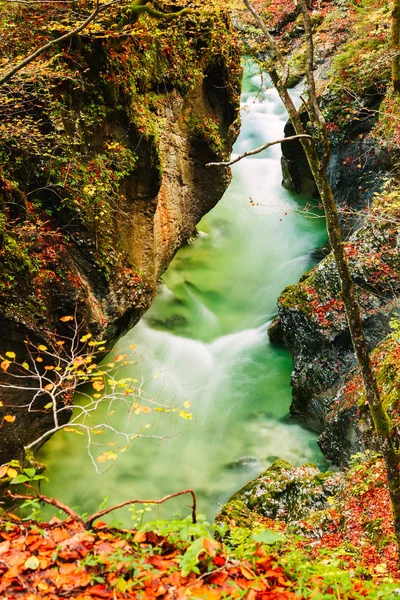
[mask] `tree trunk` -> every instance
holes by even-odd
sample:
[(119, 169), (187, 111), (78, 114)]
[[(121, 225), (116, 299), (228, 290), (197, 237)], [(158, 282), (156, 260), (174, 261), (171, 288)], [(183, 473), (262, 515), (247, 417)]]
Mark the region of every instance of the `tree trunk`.
[(393, 0), (393, 6), (391, 20), (391, 41), (392, 63), (392, 79), (393, 89), (396, 95), (400, 93), (400, 0)]

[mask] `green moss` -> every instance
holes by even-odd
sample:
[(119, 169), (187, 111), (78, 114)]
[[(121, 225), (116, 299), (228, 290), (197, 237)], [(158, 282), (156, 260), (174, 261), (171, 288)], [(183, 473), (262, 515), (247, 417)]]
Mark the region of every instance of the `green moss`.
[(289, 76), (287, 82), (289, 88), (293, 87), (298, 84), (305, 75), (306, 61), (306, 50), (305, 46), (302, 46), (294, 52), (291, 56), (289, 60)]
[(280, 460), (275, 462), (265, 472), (245, 486), (230, 498), (223, 510), (225, 514), (229, 514), (227, 507), (233, 506), (233, 510), (239, 511), (239, 513), (246, 523), (251, 516), (247, 511), (251, 511), (257, 516), (274, 519), (279, 519), (287, 522), (300, 519), (309, 514), (311, 510), (320, 509), (326, 505), (327, 497), (332, 494), (332, 472), (322, 473), (313, 465), (306, 465), (297, 469), (292, 467), (288, 462)]

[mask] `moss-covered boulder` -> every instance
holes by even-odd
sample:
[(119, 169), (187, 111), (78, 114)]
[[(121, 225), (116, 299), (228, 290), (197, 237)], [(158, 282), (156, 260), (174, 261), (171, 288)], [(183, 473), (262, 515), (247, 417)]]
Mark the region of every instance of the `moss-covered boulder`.
[(233, 495), (223, 507), (217, 518), (218, 521), (224, 521), (237, 526), (253, 527), (264, 519), (276, 519), (287, 523), (306, 518), (313, 511), (322, 510), (328, 506), (327, 498), (333, 495), (337, 485), (337, 477), (331, 472), (323, 473), (313, 465), (307, 465), (295, 468), (286, 461), (277, 460), (264, 472)]

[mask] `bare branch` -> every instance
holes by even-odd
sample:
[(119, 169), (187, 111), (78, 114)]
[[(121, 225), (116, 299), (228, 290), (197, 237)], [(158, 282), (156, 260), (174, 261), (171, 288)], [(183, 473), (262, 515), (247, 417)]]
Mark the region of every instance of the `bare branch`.
[(90, 527), (94, 521), (113, 511), (124, 507), (130, 505), (137, 503), (144, 504), (154, 504), (158, 505), (163, 503), (170, 499), (183, 495), (187, 494), (191, 494), (193, 500), (192, 509), (192, 521), (194, 525), (197, 521), (196, 514), (196, 495), (192, 489), (188, 489), (172, 494), (168, 495), (164, 497), (159, 500), (129, 500), (121, 503), (112, 507), (107, 508), (103, 510), (93, 514), (87, 518), (86, 522), (86, 526)]
[(314, 141), (311, 135), (304, 134), (297, 135), (288, 137), (268, 143), (251, 151), (246, 152), (243, 154), (228, 162), (217, 162), (207, 163), (205, 167), (216, 166), (223, 166), (228, 167), (249, 156), (252, 156), (258, 154), (272, 146), (290, 141), (292, 141), (305, 138)]
[(48, 497), (40, 494), (36, 495), (30, 495), (14, 494), (8, 489), (8, 494), (12, 499), (21, 500), (32, 500), (36, 499), (40, 501), (56, 507), (61, 510), (73, 519), (83, 524), (85, 523), (80, 516), (74, 511), (69, 507), (63, 503), (53, 498)]

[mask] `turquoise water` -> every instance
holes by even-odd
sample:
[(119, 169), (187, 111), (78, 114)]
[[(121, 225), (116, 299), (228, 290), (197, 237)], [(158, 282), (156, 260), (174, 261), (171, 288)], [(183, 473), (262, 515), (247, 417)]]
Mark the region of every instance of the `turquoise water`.
[[(263, 470), (277, 457), (286, 459), (297, 465), (309, 461), (323, 463), (314, 435), (287, 419), (291, 398), (290, 378), (291, 358), (286, 349), (269, 344), (267, 326), (276, 313), (276, 299), (285, 286), (296, 281), (312, 264), (309, 252), (325, 242), (324, 219), (309, 218), (303, 209), (308, 200), (296, 197), (281, 187), (280, 146), (274, 146), (262, 154), (243, 160), (233, 167), (233, 180), (223, 199), (198, 225), (199, 234), (191, 244), (180, 250), (164, 277), (154, 304), (140, 323), (121, 340), (111, 354), (130, 353), (130, 345), (135, 344), (137, 365), (125, 366), (122, 376), (134, 376), (154, 401), (177, 408), (176, 412), (133, 415), (125, 405), (114, 405), (112, 415), (99, 411), (93, 424), (107, 420), (117, 429), (154, 437), (137, 437), (123, 453), (112, 435), (105, 434), (92, 449), (96, 469), (87, 453), (85, 437), (60, 432), (42, 449), (40, 458), (50, 466), (51, 478), (43, 491), (87, 512), (95, 511), (106, 496), (110, 505), (131, 498), (158, 498), (185, 488), (193, 488), (198, 495), (199, 509), (212, 518), (229, 495)], [(246, 65), (242, 98), (242, 130), (233, 152), (239, 154), (283, 135), (286, 113), (276, 93), (252, 66)], [(178, 509), (187, 512), (185, 499), (179, 499), (150, 514), (168, 516)], [(98, 464), (96, 458), (105, 448), (116, 452), (117, 460)], [(181, 409), (193, 415), (191, 420), (178, 416)], [(129, 523), (129, 514), (117, 515)]]

